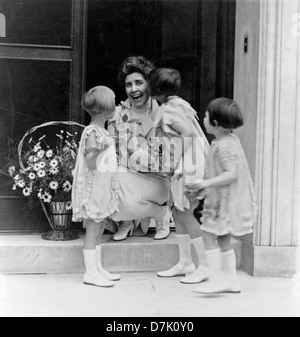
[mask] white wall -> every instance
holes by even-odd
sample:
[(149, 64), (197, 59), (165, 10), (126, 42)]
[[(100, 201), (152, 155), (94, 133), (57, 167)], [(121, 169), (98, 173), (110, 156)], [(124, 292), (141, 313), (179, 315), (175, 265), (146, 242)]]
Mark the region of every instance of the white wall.
[[(247, 154), (256, 185), (259, 214), (258, 222), (254, 235), (254, 244), (265, 246), (296, 246), (299, 241), (297, 233), (300, 222), (300, 142), (300, 89), (300, 37), (296, 34), (300, 29), (293, 19), (300, 11), (300, 0), (237, 0), (236, 54), (235, 67), (235, 98), (239, 103), (245, 115), (246, 126), (238, 131)], [(249, 50), (246, 55), (243, 51), (243, 39), (246, 34), (249, 39)]]
[[(253, 177), (255, 177), (256, 153), (256, 136), (257, 114), (257, 94), (258, 72), (259, 31), (259, 7), (259, 0), (237, 0), (237, 9), (236, 16), (237, 20), (236, 39), (235, 62), (234, 93), (234, 97), (241, 109), (245, 120), (245, 126), (240, 129), (236, 132), (239, 136), (243, 144), (249, 163)], [(244, 40), (247, 35), (248, 39), (248, 52), (244, 53)]]

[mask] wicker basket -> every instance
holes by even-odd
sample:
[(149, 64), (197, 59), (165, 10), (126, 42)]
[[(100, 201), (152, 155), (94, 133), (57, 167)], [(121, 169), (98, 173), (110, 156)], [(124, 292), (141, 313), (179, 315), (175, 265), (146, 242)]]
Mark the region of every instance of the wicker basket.
[[(47, 233), (41, 236), (44, 240), (61, 241), (65, 241), (74, 240), (78, 239), (78, 235), (72, 228), (72, 212), (66, 210), (66, 203), (62, 202), (51, 202), (48, 206), (40, 199), (41, 206), (44, 213), (49, 223), (51, 230)], [(83, 128), (86, 127), (75, 122), (67, 121), (55, 121), (42, 124), (33, 128), (26, 133), (20, 142), (18, 146), (18, 153), (20, 168), (24, 170), (25, 166), (22, 160), (22, 156), (23, 146), (26, 138), (33, 134), (37, 130), (46, 127), (54, 126), (58, 125), (71, 126), (75, 126)]]

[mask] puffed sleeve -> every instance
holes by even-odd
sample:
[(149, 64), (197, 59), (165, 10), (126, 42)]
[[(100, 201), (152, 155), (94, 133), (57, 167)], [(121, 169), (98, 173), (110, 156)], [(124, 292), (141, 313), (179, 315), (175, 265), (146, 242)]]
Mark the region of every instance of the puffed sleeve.
[(163, 130), (164, 133), (174, 136), (179, 136), (178, 131), (174, 130), (173, 125), (175, 124), (182, 123), (186, 123), (186, 122), (183, 117), (175, 111), (166, 108), (162, 108), (161, 112), (160, 110), (160, 115), (159, 122), (157, 123), (159, 127)]
[(222, 166), (228, 162), (230, 162), (236, 164), (238, 163), (238, 154), (236, 149), (233, 143), (229, 141), (223, 140), (223, 141), (219, 143), (217, 154), (220, 162)]

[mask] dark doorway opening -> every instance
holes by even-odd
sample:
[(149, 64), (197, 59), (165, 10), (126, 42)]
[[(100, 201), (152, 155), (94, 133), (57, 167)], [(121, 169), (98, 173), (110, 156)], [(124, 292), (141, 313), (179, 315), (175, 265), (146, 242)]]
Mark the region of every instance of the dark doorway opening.
[(232, 98), (233, 94), (235, 35), (235, 0), (105, 0), (88, 0), (88, 9), (87, 51), (86, 74), (86, 89), (99, 85), (107, 85), (115, 91), (118, 102), (125, 99), (125, 89), (117, 81), (118, 68), (122, 61), (130, 55), (142, 55), (153, 61), (157, 66), (167, 66), (176, 68), (181, 72), (183, 79), (181, 96), (192, 104), (198, 113), (201, 124), (207, 104), (216, 97), (225, 96)]

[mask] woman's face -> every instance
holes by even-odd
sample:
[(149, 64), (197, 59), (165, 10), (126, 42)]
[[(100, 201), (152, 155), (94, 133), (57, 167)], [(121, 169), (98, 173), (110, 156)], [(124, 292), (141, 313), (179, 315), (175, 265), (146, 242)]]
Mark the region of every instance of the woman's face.
[(131, 102), (133, 106), (133, 107), (140, 108), (144, 107), (147, 103), (149, 99), (150, 95), (149, 94), (149, 87), (148, 83), (142, 74), (138, 73), (133, 73), (129, 75), (128, 75), (125, 80), (125, 85), (126, 93)]

